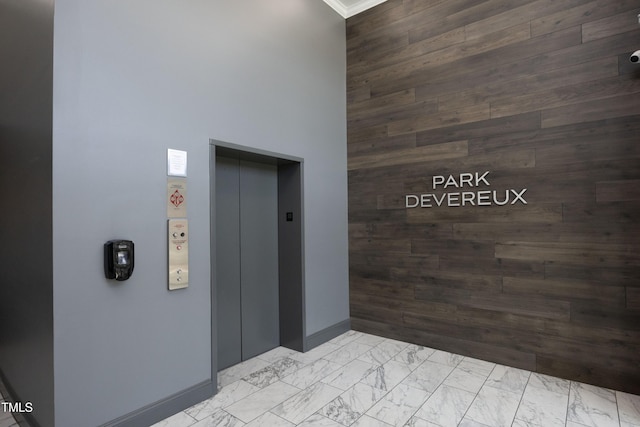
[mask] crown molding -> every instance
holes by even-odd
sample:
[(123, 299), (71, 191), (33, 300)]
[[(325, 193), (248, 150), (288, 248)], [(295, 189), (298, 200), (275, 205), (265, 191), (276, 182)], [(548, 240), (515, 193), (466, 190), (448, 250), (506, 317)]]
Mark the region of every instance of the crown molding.
[(347, 14), (347, 9), (340, 1), (336, 0), (325, 0), (323, 1), (327, 4), (332, 8), (345, 19), (348, 17)]
[(362, 0), (353, 5), (348, 7), (343, 4), (340, 0), (324, 0), (325, 2), (344, 18), (346, 19), (373, 7), (385, 2), (387, 0)]
[(347, 18), (355, 15), (373, 7), (385, 2), (387, 0), (363, 0), (350, 7), (347, 8)]

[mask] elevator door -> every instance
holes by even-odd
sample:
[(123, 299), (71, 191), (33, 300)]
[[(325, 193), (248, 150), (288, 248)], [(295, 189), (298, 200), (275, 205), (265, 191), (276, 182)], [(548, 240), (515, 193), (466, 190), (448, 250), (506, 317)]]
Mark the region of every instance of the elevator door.
[(218, 295), (217, 303), (218, 315), (218, 369), (223, 369), (276, 347), (280, 345), (279, 326), (278, 218), (278, 171), (276, 165), (217, 156), (216, 161), (216, 276)]

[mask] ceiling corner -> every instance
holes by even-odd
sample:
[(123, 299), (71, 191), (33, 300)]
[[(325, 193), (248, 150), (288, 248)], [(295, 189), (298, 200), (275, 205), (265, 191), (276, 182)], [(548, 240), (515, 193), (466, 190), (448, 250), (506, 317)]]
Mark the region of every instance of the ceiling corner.
[(324, 0), (324, 2), (330, 6), (332, 8), (345, 19), (348, 18), (346, 6), (340, 1), (338, 0)]
[(344, 18), (348, 18), (387, 1), (388, 0), (323, 0)]

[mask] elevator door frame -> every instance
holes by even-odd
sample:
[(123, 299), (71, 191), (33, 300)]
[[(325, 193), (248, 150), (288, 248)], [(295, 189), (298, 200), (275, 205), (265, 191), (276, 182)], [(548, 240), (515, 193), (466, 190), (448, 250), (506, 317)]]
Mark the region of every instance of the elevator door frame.
[[(212, 376), (213, 384), (217, 384), (218, 360), (218, 347), (217, 326), (219, 321), (217, 312), (216, 255), (216, 215), (215, 211), (216, 195), (215, 177), (216, 173), (216, 155), (255, 162), (278, 165), (278, 226), (279, 312), (280, 346), (303, 352), (306, 347), (306, 329), (304, 307), (304, 233), (303, 184), (303, 158), (261, 150), (212, 139), (210, 143), (210, 178), (211, 282), (211, 346)], [(293, 221), (287, 221), (287, 212), (293, 213)]]

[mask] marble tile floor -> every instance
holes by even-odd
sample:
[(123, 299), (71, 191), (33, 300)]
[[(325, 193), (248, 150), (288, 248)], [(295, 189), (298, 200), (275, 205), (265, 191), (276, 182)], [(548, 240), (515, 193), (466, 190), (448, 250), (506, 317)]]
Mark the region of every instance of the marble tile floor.
[[(158, 423), (154, 427), (378, 427), (400, 426), (417, 427), (500, 427), (640, 427), (640, 396), (547, 376), (424, 347), (354, 331), (350, 331), (306, 353), (300, 353), (280, 347), (218, 373), (219, 391), (217, 395)], [(18, 427), (11, 415), (0, 411), (0, 427)]]
[(2, 402), (5, 402), (5, 399), (3, 395), (2, 390), (3, 388), (1, 383), (0, 385), (0, 427), (20, 427), (10, 412), (3, 411), (3, 405), (1, 405)]
[(153, 427), (346, 427), (387, 427), (391, 426), (432, 427), (458, 426), (463, 427), (640, 427), (640, 396), (561, 379), (354, 331), (350, 331), (306, 353), (300, 353), (281, 347), (219, 372), (219, 394), (154, 425)]

